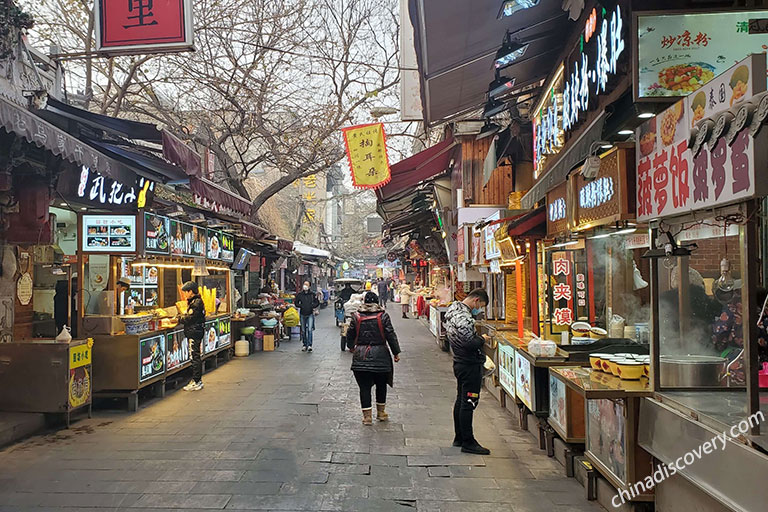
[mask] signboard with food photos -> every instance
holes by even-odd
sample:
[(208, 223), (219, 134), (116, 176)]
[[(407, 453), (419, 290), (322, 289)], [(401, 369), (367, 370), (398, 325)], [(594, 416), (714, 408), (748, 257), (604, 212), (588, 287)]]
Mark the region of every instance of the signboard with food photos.
[(224, 262), (230, 263), (234, 262), (234, 255), (235, 257), (234, 247), (235, 243), (233, 235), (222, 232), (221, 235), (222, 252), (221, 257)]
[(121, 253), (136, 252), (136, 217), (132, 215), (82, 215), (82, 248), (83, 252)]
[(716, 77), (752, 53), (763, 53), (768, 46), (768, 34), (758, 29), (768, 23), (768, 11), (738, 11), (732, 10), (727, 12), (671, 13), (648, 12), (636, 14), (637, 56), (635, 95), (639, 98), (682, 97), (700, 89)]
[(200, 257), (205, 258), (207, 244), (206, 229), (190, 224), (178, 221), (170, 220), (171, 250), (171, 254), (177, 256)]
[(140, 358), (139, 362), (140, 374), (140, 383), (164, 373), (165, 369), (165, 361), (166, 343), (165, 334), (139, 339), (139, 350)]
[(166, 217), (159, 216), (149, 213), (145, 213), (145, 224), (144, 228), (145, 234), (145, 250), (147, 253), (167, 255), (170, 254), (170, 220)]
[(209, 229), (207, 231), (207, 258), (213, 260), (222, 260), (222, 232)]
[[(672, 216), (728, 204), (760, 195), (764, 185), (757, 182), (756, 169), (763, 169), (768, 158), (766, 144), (759, 142), (766, 137), (766, 130), (753, 129), (747, 119), (758, 119), (758, 113), (751, 115), (747, 104), (755, 95), (766, 90), (766, 54), (750, 56), (639, 127), (636, 133), (637, 189), (637, 219), (641, 221)], [(760, 135), (763, 139), (757, 140), (754, 135)]]

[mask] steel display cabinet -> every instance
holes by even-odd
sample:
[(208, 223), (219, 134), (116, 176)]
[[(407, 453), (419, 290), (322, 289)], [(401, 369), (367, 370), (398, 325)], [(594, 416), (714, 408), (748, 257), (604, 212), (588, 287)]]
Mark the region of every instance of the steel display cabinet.
[(35, 340), (0, 344), (0, 387), (5, 390), (0, 396), (0, 410), (6, 411), (54, 414), (63, 414), (68, 427), (73, 412), (86, 409), (91, 417), (92, 389), (92, 340), (74, 340), (69, 343), (62, 343), (51, 340)]

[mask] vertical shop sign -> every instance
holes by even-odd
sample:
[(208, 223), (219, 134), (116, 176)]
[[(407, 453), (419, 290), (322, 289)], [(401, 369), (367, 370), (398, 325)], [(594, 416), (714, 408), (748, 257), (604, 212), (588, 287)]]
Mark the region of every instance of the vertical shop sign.
[(388, 160), (384, 127), (382, 122), (345, 128), (342, 130), (345, 142), (353, 184), (356, 188), (371, 189), (379, 188), (387, 184), (392, 179)]
[[(552, 260), (553, 271), (552, 274), (557, 281), (558, 276), (562, 276), (563, 282), (554, 282), (551, 293), (553, 304), (553, 321), (556, 326), (569, 326), (574, 320), (574, 315), (573, 310), (570, 306), (573, 300), (572, 288), (570, 283), (571, 269), (571, 260), (565, 257), (559, 257)], [(566, 307), (557, 307), (563, 305), (563, 301)]]
[(578, 307), (586, 307), (586, 300), (587, 299), (586, 292), (586, 288), (585, 275), (581, 273), (576, 275), (577, 303)]
[(193, 49), (193, 31), (192, 0), (95, 0), (96, 38), (96, 52), (112, 55), (124, 55), (183, 51)]

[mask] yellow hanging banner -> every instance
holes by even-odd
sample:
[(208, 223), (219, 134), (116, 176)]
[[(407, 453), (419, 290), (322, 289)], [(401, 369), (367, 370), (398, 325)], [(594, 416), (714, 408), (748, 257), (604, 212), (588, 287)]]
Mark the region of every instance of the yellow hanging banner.
[(385, 131), (382, 123), (376, 123), (346, 128), (342, 128), (354, 187), (374, 189), (381, 187), (388, 183), (391, 177), (387, 153)]

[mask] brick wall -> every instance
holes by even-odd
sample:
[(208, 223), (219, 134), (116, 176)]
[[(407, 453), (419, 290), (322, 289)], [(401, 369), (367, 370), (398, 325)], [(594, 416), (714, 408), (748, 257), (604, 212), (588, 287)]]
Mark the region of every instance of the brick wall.
[[(721, 237), (717, 238), (701, 240), (696, 241), (698, 249), (694, 251), (689, 260), (689, 265), (696, 270), (705, 278), (717, 278), (720, 274), (720, 261), (724, 256), (724, 239)], [(731, 267), (734, 277), (740, 277), (740, 249), (738, 237), (733, 236), (727, 238), (727, 243), (728, 257), (731, 262)]]

